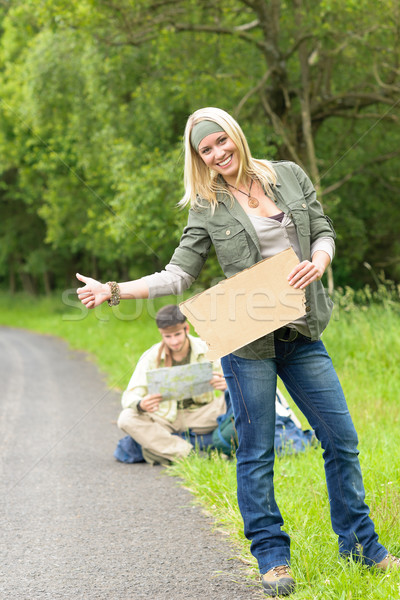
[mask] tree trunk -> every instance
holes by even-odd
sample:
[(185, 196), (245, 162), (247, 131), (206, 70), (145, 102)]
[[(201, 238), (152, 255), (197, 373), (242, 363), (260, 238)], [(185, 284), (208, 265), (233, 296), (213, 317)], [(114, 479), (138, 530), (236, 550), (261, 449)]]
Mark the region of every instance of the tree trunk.
[[(320, 175), (318, 167), (313, 134), (310, 106), (310, 85), (307, 40), (304, 39), (299, 42), (298, 52), (301, 75), (301, 85), (300, 95), (302, 128), (303, 136), (306, 148), (307, 159), (311, 176), (318, 196), (321, 191)], [(299, 35), (303, 30), (302, 18), (303, 4), (303, 0), (294, 0), (296, 22)], [(332, 268), (330, 264), (327, 268), (328, 288), (329, 295), (334, 292), (334, 284)]]
[(25, 272), (21, 270), (20, 272), (19, 270), (19, 276), (22, 284), (23, 290), (26, 293), (32, 295), (36, 295), (36, 288), (35, 283), (33, 279), (30, 274)]
[(48, 297), (51, 293), (51, 286), (50, 275), (48, 271), (44, 271), (43, 276), (43, 280), (45, 292), (45, 293)]
[(16, 282), (15, 269), (13, 264), (10, 265), (9, 276), (9, 291), (11, 295), (14, 295), (16, 291)]

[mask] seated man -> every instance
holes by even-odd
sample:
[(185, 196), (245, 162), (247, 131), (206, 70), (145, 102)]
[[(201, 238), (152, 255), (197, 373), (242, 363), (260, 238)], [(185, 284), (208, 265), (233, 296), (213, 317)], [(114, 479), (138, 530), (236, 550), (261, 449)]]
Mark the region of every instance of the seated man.
[[(217, 396), (211, 391), (187, 400), (176, 401), (172, 400), (162, 401), (161, 394), (148, 394), (146, 372), (157, 368), (178, 366), (192, 363), (209, 362), (205, 356), (208, 349), (207, 344), (200, 339), (189, 335), (189, 326), (186, 319), (177, 306), (169, 305), (162, 308), (156, 315), (156, 323), (161, 335), (162, 341), (152, 347), (141, 356), (122, 399), (123, 410), (118, 418), (118, 426), (141, 446), (143, 457), (149, 463), (169, 464), (174, 458), (187, 456), (193, 448), (192, 444), (183, 436), (178, 435), (189, 431), (200, 436), (212, 432), (217, 426), (217, 417), (226, 412), (224, 394)], [(214, 389), (223, 392), (228, 388), (218, 363), (214, 363), (213, 376), (210, 382)]]

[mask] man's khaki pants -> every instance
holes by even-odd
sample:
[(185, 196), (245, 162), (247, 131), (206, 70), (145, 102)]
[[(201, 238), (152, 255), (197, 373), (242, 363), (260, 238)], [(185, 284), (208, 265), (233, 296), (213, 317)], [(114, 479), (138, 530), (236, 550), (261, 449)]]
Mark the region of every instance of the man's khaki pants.
[(192, 449), (192, 444), (178, 436), (172, 434), (185, 432), (189, 429), (199, 435), (209, 433), (217, 427), (217, 417), (226, 411), (224, 396), (222, 393), (220, 397), (215, 397), (213, 401), (194, 409), (182, 409), (178, 411), (176, 420), (171, 422), (153, 413), (146, 412), (140, 414), (129, 408), (122, 411), (118, 420), (118, 427), (130, 436), (142, 446), (144, 458), (147, 458), (147, 450), (153, 459), (157, 457), (171, 461), (177, 458), (187, 456)]

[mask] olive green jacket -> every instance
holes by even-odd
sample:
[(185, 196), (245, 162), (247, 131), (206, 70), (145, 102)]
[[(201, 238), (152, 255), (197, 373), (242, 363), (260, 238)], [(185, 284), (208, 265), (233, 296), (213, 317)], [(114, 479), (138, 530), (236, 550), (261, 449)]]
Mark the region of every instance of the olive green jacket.
[[(258, 237), (249, 218), (238, 202), (232, 202), (231, 195), (222, 193), (217, 195), (218, 206), (213, 213), (208, 202), (203, 201), (200, 209), (190, 209), (187, 225), (184, 230), (179, 245), (170, 261), (195, 278), (197, 278), (207, 258), (211, 245), (214, 244), (219, 263), (226, 277), (230, 277), (262, 260)], [(289, 216), (295, 225), (298, 236), (302, 260), (311, 260), (310, 249), (312, 243), (320, 237), (336, 237), (330, 218), (324, 215), (322, 208), (316, 197), (316, 193), (310, 180), (303, 170), (293, 162), (280, 161), (272, 163), (277, 175), (277, 182), (274, 188), (275, 202), (278, 208)], [(312, 340), (318, 340), (329, 321), (333, 304), (320, 281), (315, 281), (306, 288), (306, 317)], [(250, 359), (263, 359), (275, 356), (273, 334), (268, 334), (234, 352), (238, 356)]]

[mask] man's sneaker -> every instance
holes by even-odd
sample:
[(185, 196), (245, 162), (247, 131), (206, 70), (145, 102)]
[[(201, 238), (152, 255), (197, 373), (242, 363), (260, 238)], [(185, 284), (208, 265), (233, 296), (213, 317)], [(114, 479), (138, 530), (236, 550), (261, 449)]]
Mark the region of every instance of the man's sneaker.
[(400, 558), (397, 557), (391, 554), (387, 554), (387, 555), (383, 560), (378, 563), (375, 564), (374, 567), (380, 570), (386, 571), (388, 569), (400, 569)]
[(273, 568), (262, 576), (262, 583), (265, 593), (270, 596), (283, 596), (291, 594), (295, 587), (295, 582), (292, 576), (290, 569), (287, 565), (281, 565)]

